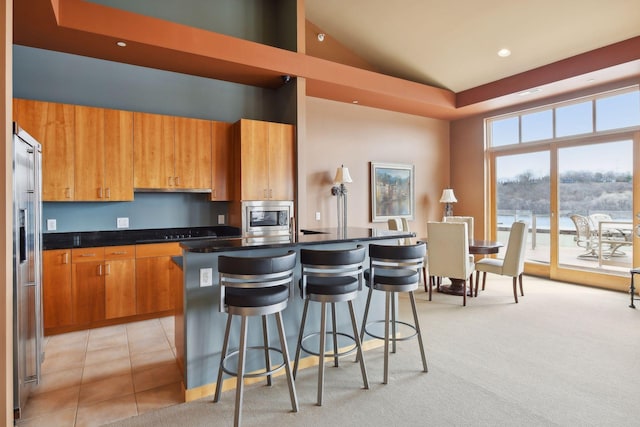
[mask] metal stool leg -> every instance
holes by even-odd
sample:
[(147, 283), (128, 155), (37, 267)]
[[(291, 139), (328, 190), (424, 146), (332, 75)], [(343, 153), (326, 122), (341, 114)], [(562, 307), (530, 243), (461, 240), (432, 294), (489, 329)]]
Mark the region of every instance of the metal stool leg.
[(326, 331), (326, 303), (322, 301), (321, 306), (321, 315), (320, 334), (319, 336), (320, 340), (318, 352), (319, 356), (318, 374), (317, 397), (317, 406), (322, 406), (322, 402), (324, 382), (325, 337)]
[(385, 292), (385, 332), (384, 355), (384, 365), (383, 384), (388, 384), (388, 369), (389, 347), (389, 330), (390, 326), (391, 294), (390, 292)]
[(337, 332), (337, 325), (335, 307), (335, 303), (331, 303), (332, 317), (332, 327), (333, 343), (334, 363), (334, 367), (339, 367), (338, 349)]
[(226, 355), (228, 347), (229, 339), (230, 328), (232, 319), (232, 315), (229, 314), (227, 317), (227, 321), (226, 325), (224, 338), (223, 343), (223, 347), (220, 356), (219, 370), (216, 385), (216, 389), (214, 397), (214, 402), (218, 402), (220, 397), (222, 387), (223, 365), (224, 359)]
[[(265, 369), (267, 372), (271, 370), (270, 353), (269, 348), (269, 344), (270, 340), (269, 340), (267, 316), (263, 314), (262, 318), (263, 336), (265, 359)], [(272, 385), (272, 377), (269, 373), (267, 376), (267, 385), (270, 386)]]
[[(364, 314), (363, 317), (362, 326), (360, 332), (360, 341), (362, 342), (364, 341), (364, 337), (367, 319), (373, 290), (370, 287), (369, 290), (367, 297)], [(356, 356), (356, 361), (358, 361), (359, 356)]]
[(238, 359), (237, 376), (237, 381), (234, 418), (234, 426), (239, 427), (241, 424), (241, 418), (243, 399), (244, 381), (245, 361), (247, 342), (246, 344), (247, 334), (247, 316), (241, 316), (241, 328)]
[(631, 304), (628, 306), (635, 309), (636, 308), (634, 304), (635, 295), (634, 276), (637, 273), (633, 272), (631, 274), (630, 294)]
[(419, 324), (416, 306), (415, 300), (415, 296), (413, 291), (409, 292), (409, 293), (414, 319), (417, 336), (419, 344), (419, 347), (421, 354), (423, 366), (423, 371), (428, 373), (428, 370), (425, 353), (423, 343), (421, 332)]
[(396, 341), (397, 336), (396, 309), (397, 297), (397, 293), (393, 292), (391, 294), (391, 317), (392, 339), (392, 353), (396, 354), (397, 346)]
[(357, 357), (360, 363), (361, 372), (363, 379), (364, 388), (367, 389), (369, 388), (368, 377), (362, 349), (362, 344), (358, 333), (356, 319), (352, 301), (348, 301), (348, 303), (350, 314), (353, 331), (354, 340), (356, 341), (357, 351)]
[(293, 412), (298, 412), (298, 401), (295, 387), (293, 379), (292, 371), (286, 339), (286, 336), (282, 319), (280, 312), (275, 313), (280, 338), (281, 348), (285, 365), (285, 370), (287, 378), (289, 389), (291, 403)]
[(293, 377), (295, 380), (297, 373), (302, 344), (302, 340), (304, 335), (304, 331), (308, 309), (309, 301), (308, 299), (305, 299), (302, 318), (299, 333), (294, 363), (293, 373)]

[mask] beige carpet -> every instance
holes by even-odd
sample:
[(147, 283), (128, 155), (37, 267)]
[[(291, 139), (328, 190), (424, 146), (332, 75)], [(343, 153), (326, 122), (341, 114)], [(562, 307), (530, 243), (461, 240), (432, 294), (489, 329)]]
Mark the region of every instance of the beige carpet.
[[(382, 348), (372, 349), (365, 353), (371, 388), (363, 391), (358, 364), (350, 357), (343, 359), (339, 369), (327, 362), (324, 405), (316, 407), (316, 368), (300, 371), (296, 384), (300, 406), (299, 413), (291, 413), (285, 377), (276, 378), (272, 389), (259, 384), (245, 388), (243, 425), (310, 426), (314, 425), (421, 426), (638, 426), (640, 421), (640, 311), (629, 308), (628, 294), (548, 281), (531, 277), (524, 277), (525, 295), (514, 305), (509, 278), (489, 276), (486, 290), (476, 299), (469, 299), (467, 307), (461, 307), (462, 297), (434, 293), (434, 300), (429, 303), (424, 292), (417, 293), (418, 305), (430, 372), (423, 374), (416, 340), (403, 342), (390, 360), (390, 384), (382, 385)], [(233, 424), (234, 391), (223, 393), (221, 402), (213, 404), (211, 398), (170, 407), (112, 424), (119, 427), (142, 426), (225, 426)], [(402, 319), (409, 319), (408, 299), (401, 298)]]

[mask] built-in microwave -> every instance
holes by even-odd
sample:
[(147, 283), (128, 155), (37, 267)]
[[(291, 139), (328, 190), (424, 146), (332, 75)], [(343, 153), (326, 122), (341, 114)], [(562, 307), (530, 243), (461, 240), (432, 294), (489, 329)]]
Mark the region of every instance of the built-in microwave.
[(242, 231), (243, 237), (247, 238), (280, 236), (290, 236), (291, 232), (292, 219), (294, 214), (292, 201), (246, 201), (242, 203), (241, 216), (242, 214)]

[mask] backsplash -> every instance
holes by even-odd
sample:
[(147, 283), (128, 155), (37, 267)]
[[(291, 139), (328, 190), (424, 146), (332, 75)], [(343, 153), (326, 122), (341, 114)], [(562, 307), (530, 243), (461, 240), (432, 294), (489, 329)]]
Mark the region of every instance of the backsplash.
[[(218, 216), (223, 214), (226, 223), (228, 219), (228, 202), (209, 202), (209, 194), (193, 193), (135, 193), (134, 202), (43, 202), (43, 233), (75, 232), (80, 231), (102, 231), (117, 230), (117, 218), (128, 218), (129, 225), (128, 229), (175, 228), (186, 227), (202, 227), (219, 225)], [(56, 230), (47, 230), (47, 224), (49, 219), (54, 219), (56, 224)]]

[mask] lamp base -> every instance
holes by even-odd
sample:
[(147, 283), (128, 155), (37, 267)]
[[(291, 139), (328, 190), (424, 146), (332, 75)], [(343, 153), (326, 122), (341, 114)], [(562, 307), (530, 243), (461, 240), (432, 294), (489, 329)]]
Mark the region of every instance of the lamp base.
[(453, 216), (453, 207), (451, 203), (446, 203), (445, 205), (444, 216), (446, 217)]

